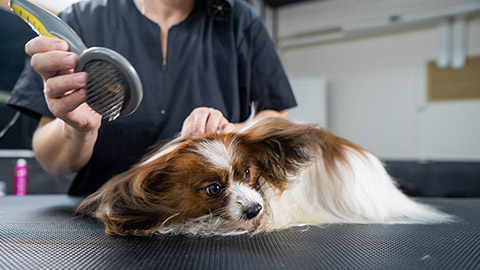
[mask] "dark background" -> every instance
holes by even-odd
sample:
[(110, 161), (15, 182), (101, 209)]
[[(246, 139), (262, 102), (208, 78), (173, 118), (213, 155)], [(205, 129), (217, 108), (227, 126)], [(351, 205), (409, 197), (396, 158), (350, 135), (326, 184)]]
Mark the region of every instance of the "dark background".
[[(8, 11), (0, 8), (0, 25), (2, 25), (2, 31), (0, 31), (0, 57), (1, 61), (0, 68), (0, 90), (2, 94), (10, 92), (23, 69), (26, 61), (28, 61), (27, 56), (24, 51), (24, 47), (25, 43), (36, 35), (27, 24), (26, 24), (19, 18)], [(31, 136), (37, 124), (37, 120), (31, 118), (23, 115), (6, 135), (0, 139), (0, 149), (21, 149), (30, 148), (31, 144)], [(14, 116), (16, 111), (7, 107), (5, 103), (0, 100), (0, 131)]]

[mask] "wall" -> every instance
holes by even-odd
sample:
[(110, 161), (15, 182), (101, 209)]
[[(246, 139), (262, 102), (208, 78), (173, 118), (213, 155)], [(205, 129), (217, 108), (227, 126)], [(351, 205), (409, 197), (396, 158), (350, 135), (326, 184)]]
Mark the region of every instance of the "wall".
[[(426, 62), (436, 59), (437, 45), (437, 29), (434, 24), (418, 28), (360, 38), (281, 49), (280, 54), (286, 70), (291, 74), (323, 74), (327, 77), (328, 101), (328, 127), (335, 133), (359, 144), (385, 159), (396, 160), (412, 159), (417, 160), (480, 160), (480, 100), (426, 103), (427, 84), (426, 75)], [(321, 14), (340, 14), (338, 6), (331, 6), (339, 1), (313, 2), (302, 9), (292, 7), (278, 11), (280, 38), (291, 35), (290, 30), (295, 27), (300, 32), (298, 24), (291, 19), (298, 16), (305, 24), (306, 31), (313, 31), (306, 22), (311, 21), (310, 25), (321, 19)], [(480, 55), (480, 15), (474, 15), (467, 22), (468, 48), (468, 55)], [(356, 10), (346, 8), (344, 18)], [(307, 10), (321, 10), (320, 14), (305, 12)], [(292, 22), (287, 31), (281, 29)]]
[(320, 75), (300, 75), (288, 74), (289, 80), (295, 96), (297, 104), (297, 106), (288, 110), (288, 115), (291, 120), (300, 123), (315, 123), (324, 128), (328, 128), (327, 123), (327, 108), (326, 81), (324, 77)]

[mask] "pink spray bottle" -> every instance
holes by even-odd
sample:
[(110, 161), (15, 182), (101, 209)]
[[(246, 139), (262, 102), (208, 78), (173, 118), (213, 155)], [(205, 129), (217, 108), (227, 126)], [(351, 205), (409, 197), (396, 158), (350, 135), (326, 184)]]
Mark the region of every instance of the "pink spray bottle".
[(28, 175), (27, 170), (27, 161), (24, 159), (18, 159), (16, 162), (14, 177), (15, 177), (14, 186), (14, 194), (18, 196), (23, 196), (27, 194), (27, 179)]

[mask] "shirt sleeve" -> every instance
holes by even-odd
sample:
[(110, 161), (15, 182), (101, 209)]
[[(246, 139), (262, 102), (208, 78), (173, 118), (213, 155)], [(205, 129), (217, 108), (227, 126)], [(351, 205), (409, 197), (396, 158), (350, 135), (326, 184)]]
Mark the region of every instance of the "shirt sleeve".
[(267, 109), (278, 110), (284, 110), (293, 107), (297, 105), (289, 82), (273, 43), (262, 21), (258, 18), (244, 31), (244, 38), (240, 48), (241, 53), (244, 57), (242, 61), (246, 61), (245, 65), (248, 72), (244, 83), (249, 84), (245, 87), (250, 89), (251, 102), (254, 102), (259, 111)]
[(47, 116), (53, 118), (55, 118), (51, 112), (50, 112), (46, 103), (43, 91), (43, 79), (33, 69), (28, 61), (24, 69), (16, 83), (11, 93), (11, 96), (7, 104), (12, 107), (30, 116), (38, 119), (42, 116)]

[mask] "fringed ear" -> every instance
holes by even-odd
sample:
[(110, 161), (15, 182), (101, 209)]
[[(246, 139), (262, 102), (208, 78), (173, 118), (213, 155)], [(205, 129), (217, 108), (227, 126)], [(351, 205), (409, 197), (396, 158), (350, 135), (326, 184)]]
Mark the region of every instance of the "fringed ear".
[(304, 166), (308, 163), (313, 156), (321, 141), (319, 134), (320, 130), (314, 125), (306, 125), (296, 124), (282, 118), (269, 118), (260, 121), (245, 131), (239, 134), (240, 139), (243, 141), (257, 166), (262, 170), (264, 179), (275, 187), (281, 190), (285, 189), (288, 184), (288, 176), (295, 174)]
[(145, 168), (145, 166), (137, 166), (109, 180), (100, 190), (86, 198), (76, 209), (77, 214), (92, 216), (101, 219), (106, 225), (105, 231), (109, 234), (119, 235), (142, 234), (148, 234), (155, 230), (156, 227), (169, 217), (173, 215), (175, 210), (159, 202), (163, 192), (165, 192), (169, 189), (161, 186), (162, 178), (161, 170), (150, 168)]

